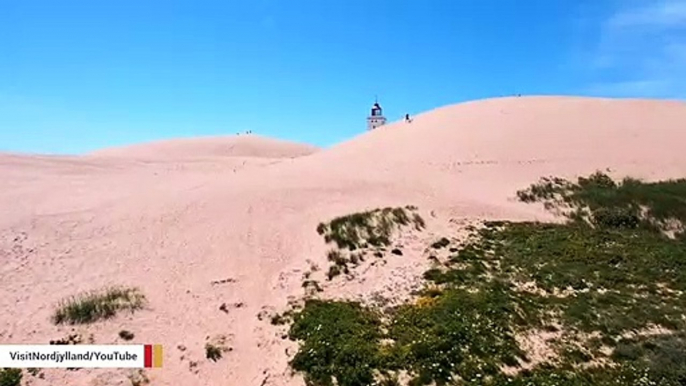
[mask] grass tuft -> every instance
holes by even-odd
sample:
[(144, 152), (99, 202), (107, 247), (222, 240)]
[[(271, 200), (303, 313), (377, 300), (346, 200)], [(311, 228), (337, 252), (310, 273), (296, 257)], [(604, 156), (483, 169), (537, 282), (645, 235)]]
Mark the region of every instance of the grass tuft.
[[(335, 243), (337, 248), (330, 250), (327, 254), (328, 261), (332, 263), (326, 275), (329, 281), (342, 274), (351, 274), (351, 264), (353, 269), (364, 261), (365, 252), (372, 246), (377, 249), (373, 254), (377, 257), (383, 257), (382, 253), (378, 250), (390, 246), (393, 235), (407, 227), (413, 226), (418, 232), (425, 228), (424, 220), (415, 212), (418, 208), (411, 206), (403, 207), (377, 209), (335, 218), (328, 223), (320, 223), (317, 227), (317, 233), (324, 237), (325, 243)], [(402, 251), (395, 249), (391, 252), (402, 256)]]
[(369, 245), (377, 247), (390, 245), (392, 236), (394, 232), (405, 226), (414, 225), (415, 229), (422, 230), (425, 226), (424, 220), (418, 214), (413, 212), (417, 209), (409, 206), (405, 208), (386, 208), (356, 213), (335, 218), (328, 223), (320, 223), (317, 228), (317, 234), (324, 236), (326, 243), (335, 243), (339, 249), (346, 249), (353, 251)]
[(207, 341), (205, 346), (206, 358), (211, 361), (216, 362), (223, 358), (224, 353), (232, 352), (232, 348), (227, 346), (227, 340), (226, 336), (222, 335), (218, 335), (211, 338), (207, 337), (208, 341)]
[(223, 354), (223, 352), (221, 348), (212, 344), (208, 343), (207, 343), (205, 347), (206, 354), (206, 358), (210, 360), (215, 362), (222, 358)]
[(53, 320), (54, 324), (86, 324), (114, 317), (119, 311), (128, 310), (133, 312), (142, 308), (145, 301), (145, 297), (137, 289), (133, 288), (111, 287), (101, 291), (91, 292), (67, 299), (62, 301), (53, 315)]

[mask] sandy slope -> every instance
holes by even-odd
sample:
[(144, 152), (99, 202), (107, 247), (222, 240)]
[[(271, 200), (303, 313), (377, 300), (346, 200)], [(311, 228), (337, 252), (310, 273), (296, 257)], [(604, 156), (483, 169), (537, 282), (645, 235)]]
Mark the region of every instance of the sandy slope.
[[(686, 175), (686, 129), (686, 105), (678, 102), (553, 97), (529, 97), (486, 100), (446, 107), (417, 116), (412, 124), (394, 123), (324, 151), (257, 137), (173, 141), (104, 151), (82, 157), (0, 156), (0, 282), (0, 342), (39, 343), (65, 336), (70, 329), (51, 325), (48, 320), (56, 302), (69, 295), (110, 284), (137, 285), (149, 298), (149, 310), (78, 329), (99, 343), (114, 343), (121, 328), (135, 332), (135, 342), (164, 344), (165, 368), (147, 372), (154, 385), (267, 385), (300, 384), (286, 374), (286, 363), (294, 345), (280, 338), (280, 332), (256, 315), (273, 310), (282, 310), (290, 296), (302, 296), (301, 275), (313, 263), (325, 268), (325, 247), (314, 230), (318, 222), (338, 215), (379, 206), (415, 204), (429, 223), (429, 230), (402, 238), (406, 256), (369, 269), (359, 280), (330, 282), (326, 293), (352, 295), (407, 288), (426, 263), (422, 243), (452, 230), (458, 234), (465, 223), (480, 218), (549, 219), (540, 209), (513, 201), (514, 192), (544, 175), (572, 176), (610, 167), (614, 174), (652, 178), (676, 177)], [(126, 371), (45, 371), (45, 380), (33, 379), (35, 385), (127, 385)], [(227, 336), (234, 350), (215, 364), (204, 359), (205, 338), (221, 334)], [(218, 310), (222, 302), (230, 306), (228, 314)], [(229, 278), (234, 280), (220, 285), (211, 282)]]
[(174, 160), (194, 158), (223, 157), (285, 158), (293, 158), (311, 154), (319, 150), (313, 146), (279, 140), (250, 134), (226, 137), (205, 137), (167, 140), (130, 146), (103, 149), (90, 154), (99, 157), (117, 157), (127, 159), (170, 160)]

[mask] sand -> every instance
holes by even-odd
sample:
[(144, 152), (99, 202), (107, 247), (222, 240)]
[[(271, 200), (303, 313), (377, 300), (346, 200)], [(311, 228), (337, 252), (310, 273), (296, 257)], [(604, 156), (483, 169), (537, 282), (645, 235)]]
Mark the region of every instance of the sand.
[[(146, 371), (153, 385), (302, 385), (300, 376), (290, 376), (287, 364), (296, 344), (280, 338), (284, 330), (269, 324), (270, 312), (285, 310), (288, 300), (303, 297), (302, 276), (313, 265), (325, 268), (327, 247), (315, 231), (316, 225), (335, 216), (381, 206), (416, 205), (429, 224), (426, 232), (412, 232), (396, 241), (404, 245), (406, 254), (382, 266), (369, 266), (353, 280), (338, 279), (326, 284), (323, 296), (372, 298), (407, 295), (426, 266), (425, 242), (446, 234), (461, 237), (465, 225), (483, 219), (552, 220), (541, 208), (514, 201), (515, 191), (546, 175), (570, 177), (603, 169), (618, 177), (629, 175), (650, 180), (686, 176), (686, 129), (686, 104), (670, 101), (597, 99), (569, 97), (524, 97), (492, 99), (453, 105), (415, 116), (412, 123), (395, 122), (326, 150), (252, 135), (167, 141), (99, 151), (79, 157), (0, 154), (0, 283), (0, 342), (37, 344), (64, 337), (72, 328), (51, 325), (50, 316), (60, 298), (112, 284), (139, 287), (150, 302), (144, 311), (74, 329), (99, 344), (122, 343), (117, 334), (122, 328), (135, 333), (135, 342), (165, 345), (165, 368)], [(126, 370), (81, 370), (76, 371), (44, 370), (45, 379), (29, 377), (33, 385), (130, 385)], [(233, 349), (217, 362), (205, 360), (204, 342), (222, 335)], [(219, 309), (225, 302), (228, 312)]]

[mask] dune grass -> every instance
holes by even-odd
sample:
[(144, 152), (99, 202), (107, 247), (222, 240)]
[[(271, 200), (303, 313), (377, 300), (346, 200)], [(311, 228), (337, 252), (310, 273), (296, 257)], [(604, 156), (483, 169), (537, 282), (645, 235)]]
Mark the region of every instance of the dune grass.
[[(396, 384), (401, 371), (410, 375), (409, 385), (647, 385), (684, 386), (686, 379), (686, 244), (681, 233), (665, 234), (665, 226), (682, 220), (686, 211), (686, 180), (646, 183), (629, 179), (618, 183), (598, 172), (575, 183), (551, 178), (518, 194), (526, 202), (544, 202), (550, 210), (562, 210), (570, 220), (564, 224), (487, 222), (453, 253), (446, 265), (434, 268), (423, 274), (428, 283), (415, 301), (390, 309), (377, 309), (346, 301), (307, 301), (303, 309), (288, 314), (291, 339), (302, 342), (291, 366), (304, 373), (309, 385), (350, 385)], [(543, 361), (521, 347), (517, 337), (535, 335), (543, 331), (556, 332), (549, 342), (543, 342), (555, 355)]]
[(232, 348), (226, 346), (226, 337), (223, 335), (219, 335), (210, 339), (208, 336), (208, 341), (205, 345), (205, 350), (206, 358), (211, 361), (216, 362), (223, 358), (224, 354), (232, 351)]
[(546, 208), (558, 210), (572, 221), (589, 223), (599, 228), (641, 228), (674, 233), (676, 237), (685, 238), (683, 226), (686, 222), (686, 179), (671, 180), (656, 182), (644, 182), (631, 178), (626, 178), (619, 182), (614, 181), (605, 173), (597, 172), (587, 177), (579, 177), (575, 183), (559, 178), (545, 178), (526, 189), (517, 192), (519, 199), (525, 202), (542, 202)]
[[(317, 228), (318, 234), (324, 237), (325, 242), (335, 244), (336, 248), (329, 251), (326, 258), (331, 264), (327, 273), (328, 281), (342, 274), (350, 275), (350, 269), (357, 266), (365, 260), (365, 252), (372, 248), (380, 249), (389, 246), (394, 235), (410, 226), (419, 231), (425, 229), (425, 223), (421, 216), (416, 212), (417, 208), (413, 206), (391, 208), (390, 207), (352, 214), (335, 218), (327, 223), (320, 223)], [(383, 257), (379, 250), (373, 254), (378, 257)], [(403, 254), (398, 250), (394, 250), (396, 254)]]
[(53, 316), (53, 322), (56, 324), (86, 324), (114, 317), (118, 312), (127, 310), (133, 312), (142, 308), (146, 299), (136, 288), (110, 287), (99, 291), (95, 291), (86, 293), (63, 300), (59, 305)]
[(209, 343), (205, 344), (206, 358), (210, 360), (215, 362), (222, 358), (223, 354), (222, 353), (222, 349), (219, 347)]
[(417, 207), (407, 206), (406, 207), (386, 208), (356, 213), (335, 218), (327, 223), (320, 223), (317, 228), (318, 234), (322, 235), (327, 243), (335, 243), (339, 249), (347, 249), (351, 251), (369, 246), (380, 247), (390, 245), (393, 233), (405, 226), (413, 225), (417, 230), (422, 230), (425, 226), (424, 221), (419, 214), (415, 213)]

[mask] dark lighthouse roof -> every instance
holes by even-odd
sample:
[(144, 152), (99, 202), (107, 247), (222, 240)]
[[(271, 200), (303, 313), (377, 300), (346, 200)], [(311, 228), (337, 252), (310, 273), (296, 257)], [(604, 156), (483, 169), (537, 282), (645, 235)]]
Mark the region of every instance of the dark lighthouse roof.
[(371, 111), (371, 116), (382, 116), (382, 109), (378, 102), (373, 104)]

